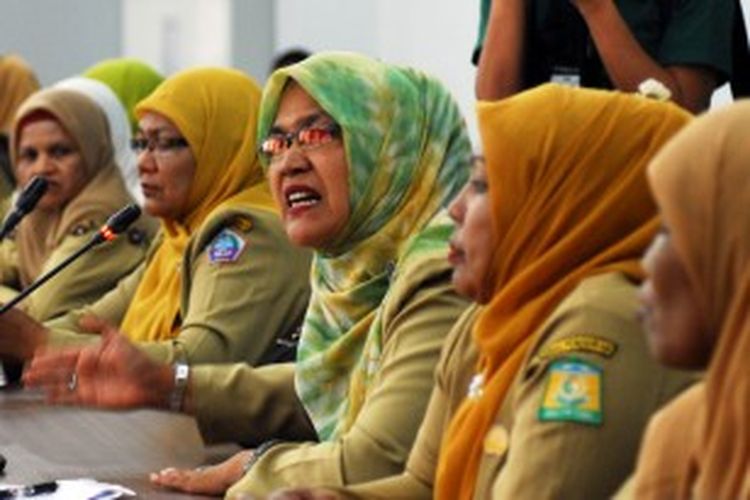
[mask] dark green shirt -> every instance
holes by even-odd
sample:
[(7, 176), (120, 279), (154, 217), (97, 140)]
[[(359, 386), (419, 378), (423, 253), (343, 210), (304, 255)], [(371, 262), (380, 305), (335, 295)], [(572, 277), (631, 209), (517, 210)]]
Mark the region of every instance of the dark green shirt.
[[(709, 67), (718, 73), (721, 83), (731, 75), (732, 27), (734, 12), (734, 0), (615, 0), (619, 12), (645, 51), (663, 66), (685, 65)], [(562, 67), (578, 69), (582, 86), (608, 88), (613, 87), (600, 60), (583, 19), (569, 0), (534, 0), (527, 3), (524, 72), (524, 89), (549, 81), (556, 70)], [(479, 33), (473, 59), (477, 63), (485, 39), (491, 0), (481, 0)]]

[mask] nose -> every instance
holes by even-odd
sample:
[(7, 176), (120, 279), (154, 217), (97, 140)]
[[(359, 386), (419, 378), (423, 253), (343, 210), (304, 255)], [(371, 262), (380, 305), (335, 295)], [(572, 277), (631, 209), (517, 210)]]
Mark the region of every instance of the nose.
[(466, 209), (465, 204), (465, 194), (468, 186), (464, 186), (457, 196), (449, 205), (448, 209), (448, 213), (452, 220), (458, 224), (462, 223), (464, 219)]
[(282, 177), (290, 177), (301, 174), (308, 171), (312, 168), (307, 158), (301, 150), (294, 145), (282, 153), (271, 162), (270, 169), (270, 174)]
[(40, 153), (35, 160), (30, 166), (29, 170), (32, 176), (48, 176), (52, 173), (55, 168), (55, 161), (48, 155), (44, 153)]
[(136, 154), (137, 162), (137, 166), (139, 175), (146, 173), (152, 173), (156, 170), (157, 164), (154, 158), (152, 152), (148, 149), (146, 149)]

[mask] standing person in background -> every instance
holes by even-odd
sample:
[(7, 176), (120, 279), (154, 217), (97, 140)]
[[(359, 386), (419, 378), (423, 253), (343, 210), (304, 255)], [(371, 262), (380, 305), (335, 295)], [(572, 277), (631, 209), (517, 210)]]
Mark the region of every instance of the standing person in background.
[(4, 217), (9, 207), (12, 194), (15, 187), (15, 178), (10, 161), (9, 138), (12, 123), (18, 108), (23, 101), (39, 88), (39, 84), (35, 75), (26, 62), (17, 55), (0, 55), (0, 220)]
[[(11, 131), (11, 156), (18, 185), (25, 186), (33, 176), (43, 176), (50, 186), (33, 211), (20, 222), (13, 237), (0, 243), (0, 296), (4, 302), (83, 246), (114, 212), (133, 202), (114, 163), (113, 150), (104, 114), (93, 101), (75, 92), (61, 89), (45, 89), (32, 95), (18, 109)], [(39, 322), (52, 319), (100, 298), (142, 262), (154, 231), (152, 225), (139, 221), (123, 236), (89, 251), (60, 274), (22, 302), (20, 307)]]
[(732, 31), (735, 13), (735, 0), (650, 0), (646, 1), (620, 0), (482, 0), (480, 32), (475, 57), (479, 54), (476, 84), (476, 94), (479, 99), (492, 100), (503, 98), (524, 89), (550, 81), (588, 87), (613, 88), (635, 93), (642, 82), (653, 78), (665, 86), (674, 101), (689, 110), (696, 112), (707, 108), (714, 89), (729, 78), (732, 72)]
[(649, 181), (663, 218), (663, 231), (657, 235), (643, 261), (648, 277), (642, 288), (643, 317), (652, 353), (663, 364), (674, 367), (706, 370), (705, 380), (684, 393), (652, 418), (643, 442), (632, 487), (633, 497), (646, 500), (672, 498), (729, 499), (750, 498), (750, 366), (747, 359), (750, 348), (750, 220), (747, 209), (750, 199), (750, 183), (748, 177), (750, 101), (741, 101), (733, 106), (702, 116), (678, 135), (662, 150), (649, 167)]
[(150, 94), (165, 78), (155, 70), (147, 64), (137, 59), (125, 58), (119, 58), (105, 60), (85, 70), (81, 75), (104, 83), (117, 95), (126, 111), (133, 135), (137, 132), (138, 122), (135, 112), (136, 105)]
[(76, 91), (92, 99), (105, 114), (109, 127), (110, 136), (114, 149), (115, 162), (119, 169), (130, 195), (139, 205), (143, 206), (145, 200), (141, 189), (137, 166), (137, 157), (131, 148), (131, 128), (124, 108), (118, 98), (108, 86), (96, 80), (85, 77), (72, 77), (56, 83), (53, 87), (69, 89)]
[[(263, 363), (275, 350), (276, 339), (297, 330), (308, 301), (309, 253), (289, 245), (257, 156), (256, 125), (261, 89), (253, 80), (239, 71), (219, 68), (199, 68), (181, 72), (168, 79), (135, 108), (141, 122), (132, 146), (138, 156), (140, 176), (146, 200), (144, 210), (161, 221), (161, 230), (142, 265), (121, 280), (115, 288), (99, 300), (43, 326), (14, 309), (0, 316), (0, 353), (29, 360), (37, 348), (47, 345), (100, 342), (99, 332), (104, 322), (117, 326), (153, 358), (165, 362), (168, 371), (182, 374), (189, 364), (245, 362), (253, 365)], [(77, 92), (66, 91), (84, 100)]]

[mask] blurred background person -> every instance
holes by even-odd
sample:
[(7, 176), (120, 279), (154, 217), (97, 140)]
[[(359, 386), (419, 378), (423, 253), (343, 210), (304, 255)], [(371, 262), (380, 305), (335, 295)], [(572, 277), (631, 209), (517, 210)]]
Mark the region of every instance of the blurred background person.
[(746, 358), (750, 348), (750, 219), (747, 214), (750, 192), (748, 177), (750, 102), (742, 101), (725, 109), (705, 114), (680, 133), (662, 150), (649, 167), (649, 181), (663, 218), (663, 229), (654, 239), (643, 261), (649, 279), (641, 287), (642, 315), (652, 353), (663, 365), (705, 371), (705, 380), (680, 396), (651, 419), (642, 446), (631, 491), (623, 491), (623, 498), (655, 499), (672, 498), (704, 498), (733, 499), (750, 497), (750, 369)]
[(10, 205), (12, 194), (15, 188), (15, 175), (11, 166), (9, 146), (9, 139), (12, 123), (18, 108), (24, 100), (39, 88), (39, 84), (32, 70), (24, 60), (16, 55), (0, 55), (0, 220), (4, 217)]
[[(33, 211), (20, 222), (13, 237), (0, 243), (0, 272), (2, 301), (6, 302), (22, 289), (83, 246), (113, 213), (132, 202), (114, 161), (113, 148), (105, 115), (92, 100), (75, 92), (61, 89), (46, 89), (33, 94), (18, 109), (11, 131), (11, 156), (18, 185), (24, 186), (35, 176), (45, 177), (49, 187)], [(145, 221), (134, 225), (120, 238), (92, 249), (57, 276), (24, 300), (19, 306), (37, 321), (49, 320), (96, 300), (116, 285), (119, 280), (137, 267), (144, 259), (154, 228)]]
[(137, 104), (151, 94), (164, 78), (157, 70), (141, 60), (133, 58), (115, 58), (102, 61), (83, 71), (81, 75), (104, 83), (112, 90), (119, 99), (126, 112), (133, 135), (137, 131), (138, 120), (134, 110)]
[(69, 89), (78, 92), (93, 100), (105, 114), (108, 123), (110, 136), (114, 149), (115, 162), (119, 169), (130, 195), (139, 205), (143, 206), (145, 200), (141, 189), (137, 166), (137, 156), (131, 148), (132, 133), (125, 109), (113, 91), (105, 84), (93, 79), (85, 77), (72, 77), (56, 83), (53, 87)]
[(559, 2), (555, 0), (482, 0), (480, 33), (475, 56), (479, 54), (476, 87), (477, 98), (488, 100), (503, 98), (521, 90), (550, 81), (578, 86), (619, 89), (628, 92), (636, 92), (640, 84), (649, 79), (657, 80), (678, 104), (693, 112), (707, 109), (714, 89), (728, 80), (732, 73), (733, 28), (735, 23), (744, 28), (741, 13), (735, 0), (687, 0), (683, 1), (651, 0), (644, 2), (601, 0), (576, 0)]

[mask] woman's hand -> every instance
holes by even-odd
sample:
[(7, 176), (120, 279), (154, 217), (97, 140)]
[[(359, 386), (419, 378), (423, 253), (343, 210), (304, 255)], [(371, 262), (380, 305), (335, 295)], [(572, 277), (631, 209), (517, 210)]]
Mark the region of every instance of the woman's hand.
[(244, 467), (252, 455), (252, 450), (242, 450), (220, 464), (188, 470), (184, 469), (168, 468), (150, 475), (150, 479), (153, 484), (166, 488), (193, 494), (216, 495), (223, 495), (231, 486), (242, 478)]
[(18, 308), (15, 307), (10, 309), (0, 316), (0, 355), (9, 357), (24, 361), (30, 359), (38, 348), (42, 347), (46, 342), (48, 334), (48, 330), (40, 323)]
[(102, 342), (84, 347), (56, 350), (46, 349), (37, 353), (24, 375), (24, 383), (29, 386), (42, 388), (46, 392), (49, 402), (60, 404), (79, 404), (106, 408), (165, 407), (174, 384), (173, 372), (170, 365), (156, 363), (125, 338), (116, 328), (90, 315), (81, 321), (81, 326), (91, 333), (99, 333), (102, 337)]

